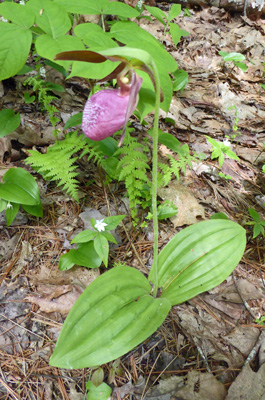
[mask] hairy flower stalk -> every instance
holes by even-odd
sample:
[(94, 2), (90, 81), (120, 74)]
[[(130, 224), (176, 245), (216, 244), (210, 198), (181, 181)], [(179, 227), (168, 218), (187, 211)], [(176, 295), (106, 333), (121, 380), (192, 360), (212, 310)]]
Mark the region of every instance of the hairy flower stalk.
[(138, 99), (138, 93), (142, 84), (142, 80), (132, 69), (131, 74), (131, 82), (128, 84), (128, 77), (116, 77), (120, 89), (108, 89), (97, 92), (89, 98), (85, 106), (83, 114), (82, 129), (86, 136), (95, 141), (100, 141), (113, 134), (122, 128), (124, 128), (123, 134), (121, 141), (123, 140), (124, 133), (127, 122), (137, 105)]

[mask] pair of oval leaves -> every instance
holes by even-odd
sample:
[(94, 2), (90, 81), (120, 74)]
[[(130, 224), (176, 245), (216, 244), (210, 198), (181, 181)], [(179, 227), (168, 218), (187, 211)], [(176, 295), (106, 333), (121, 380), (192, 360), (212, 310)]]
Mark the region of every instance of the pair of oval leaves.
[(148, 279), (139, 271), (130, 267), (116, 267), (103, 274), (90, 284), (76, 302), (64, 323), (53, 354), (50, 360), (50, 364), (57, 367), (73, 369), (95, 366), (111, 361), (125, 354), (150, 336), (164, 321), (172, 306), (188, 300), (193, 297), (218, 285), (229, 276), (240, 260), (244, 253), (246, 242), (245, 230), (239, 225), (230, 220), (216, 220), (204, 221), (184, 229), (180, 232), (163, 248), (158, 257), (158, 279), (162, 294), (157, 298), (152, 297), (152, 288), (149, 282), (153, 280), (154, 271), (151, 269)]

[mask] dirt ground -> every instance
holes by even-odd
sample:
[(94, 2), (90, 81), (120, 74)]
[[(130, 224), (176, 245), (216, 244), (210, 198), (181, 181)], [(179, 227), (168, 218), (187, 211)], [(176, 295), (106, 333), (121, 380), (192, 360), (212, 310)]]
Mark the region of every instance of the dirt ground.
[[(91, 370), (62, 370), (49, 366), (49, 360), (64, 319), (79, 295), (104, 269), (91, 270), (77, 267), (69, 271), (58, 271), (58, 260), (70, 247), (71, 238), (89, 225), (90, 216), (108, 216), (108, 206), (111, 213), (128, 213), (128, 206), (123, 187), (113, 183), (103, 190), (96, 168), (82, 160), (79, 165), (81, 198), (79, 205), (58, 189), (54, 183), (48, 183), (22, 162), (33, 147), (43, 152), (54, 140), (48, 116), (40, 111), (37, 104), (24, 104), (22, 80), (26, 77), (19, 76), (0, 83), (0, 100), (3, 108), (13, 108), (22, 115), (22, 124), (14, 133), (0, 140), (0, 173), (1, 177), (10, 167), (20, 166), (29, 170), (38, 180), (45, 216), (39, 220), (21, 212), (12, 224), (7, 228), (4, 213), (0, 214), (0, 399), (45, 399), (81, 400), (85, 398), (85, 384), (91, 375)], [(265, 92), (260, 83), (264, 84), (265, 54), (265, 25), (263, 20), (253, 22), (242, 16), (213, 7), (190, 10), (192, 16), (179, 16), (176, 20), (180, 27), (190, 33), (175, 48), (169, 34), (164, 40), (167, 49), (176, 59), (180, 67), (189, 73), (189, 81), (184, 91), (175, 94), (168, 115), (161, 111), (160, 129), (175, 135), (183, 144), (188, 142), (191, 152), (204, 153), (207, 159), (193, 165), (179, 181), (172, 181), (158, 196), (174, 201), (179, 211), (177, 217), (159, 223), (161, 248), (175, 232), (186, 226), (208, 218), (214, 213), (223, 212), (231, 219), (243, 225), (250, 220), (248, 208), (254, 208), (265, 220), (265, 176), (261, 170), (265, 160)], [(105, 380), (114, 388), (112, 399), (187, 400), (257, 400), (265, 398), (265, 325), (254, 321), (265, 314), (265, 244), (262, 235), (253, 240), (251, 228), (246, 225), (248, 242), (245, 255), (231, 277), (218, 287), (174, 308), (164, 323), (153, 336), (121, 359), (118, 365), (111, 363), (104, 365)], [(124, 222), (131, 239), (129, 243), (123, 228), (117, 228), (118, 246), (112, 248), (110, 255), (111, 263), (120, 261), (143, 271), (142, 264), (150, 267), (152, 259), (152, 241), (151, 226), (146, 229), (133, 229), (129, 216)], [(65, 81), (59, 73), (47, 67), (46, 80), (65, 85), (66, 92), (59, 95), (56, 105), (60, 112), (61, 123), (56, 127), (62, 131), (64, 124), (71, 115), (82, 110), (89, 91), (83, 80), (76, 78)], [(240, 157), (240, 162), (226, 158), (222, 168), (222, 174), (230, 175), (232, 179), (221, 178), (218, 174), (218, 162), (211, 159), (211, 147), (204, 134), (218, 141), (230, 140), (231, 148)], [(231, 63), (225, 63), (218, 54), (219, 50), (244, 53), (248, 70), (243, 72)], [(161, 23), (141, 20), (141, 26), (161, 40), (163, 34)], [(240, 134), (232, 141), (235, 115)], [(159, 3), (160, 7), (166, 12), (169, 4)], [(165, 148), (161, 146), (159, 156), (164, 158)], [(151, 123), (152, 115), (146, 119)], [(135, 122), (136, 133), (139, 124)]]

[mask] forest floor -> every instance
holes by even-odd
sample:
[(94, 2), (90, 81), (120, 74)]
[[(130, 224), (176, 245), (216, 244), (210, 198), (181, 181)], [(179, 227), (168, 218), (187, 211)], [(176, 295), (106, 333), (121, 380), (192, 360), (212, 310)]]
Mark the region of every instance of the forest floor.
[[(265, 244), (262, 235), (252, 239), (252, 228), (243, 224), (251, 220), (248, 208), (254, 209), (265, 219), (265, 178), (262, 167), (265, 162), (265, 92), (259, 84), (264, 83), (265, 55), (265, 26), (262, 20), (253, 22), (242, 16), (213, 8), (190, 10), (191, 16), (180, 15), (176, 20), (180, 27), (190, 33), (175, 48), (169, 35), (165, 37), (164, 43), (181, 68), (189, 73), (189, 82), (183, 91), (174, 95), (168, 116), (172, 123), (167, 122), (165, 113), (161, 111), (160, 128), (174, 135), (182, 144), (187, 143), (191, 152), (204, 153), (206, 158), (191, 168), (177, 181), (173, 181), (158, 195), (174, 202), (178, 208), (177, 217), (159, 223), (160, 247), (176, 232), (186, 226), (208, 218), (214, 213), (221, 212), (247, 229), (247, 247), (244, 257), (231, 276), (218, 287), (174, 308), (164, 323), (152, 337), (122, 358), (114, 376), (111, 362), (104, 366), (105, 379), (114, 389), (112, 399), (187, 400), (234, 400), (238, 399), (257, 400), (265, 397), (265, 325), (256, 321), (265, 314)], [(80, 400), (85, 398), (85, 384), (91, 373), (89, 369), (70, 371), (49, 367), (49, 360), (64, 319), (83, 289), (105, 269), (90, 270), (78, 267), (68, 271), (58, 271), (58, 258), (69, 249), (71, 238), (88, 225), (92, 215), (97, 219), (108, 215), (108, 206), (113, 213), (128, 213), (124, 188), (114, 183), (104, 190), (95, 166), (82, 160), (80, 166), (82, 200), (78, 205), (53, 184), (46, 182), (23, 162), (32, 147), (42, 151), (55, 141), (47, 113), (42, 113), (35, 104), (24, 104), (24, 88), (21, 83), (26, 76), (19, 76), (3, 82), (0, 91), (2, 106), (19, 110), (24, 122), (14, 133), (0, 140), (0, 176), (10, 168), (19, 166), (28, 169), (37, 179), (44, 208), (44, 217), (38, 220), (21, 212), (11, 226), (7, 227), (4, 214), (0, 214), (0, 399), (46, 399)], [(111, 250), (111, 262), (121, 262), (142, 270), (139, 257), (146, 266), (150, 266), (152, 255), (152, 240), (151, 229), (133, 229), (128, 217), (126, 226), (132, 240), (129, 244), (123, 229), (117, 230), (119, 245)], [(61, 121), (57, 127), (62, 133), (64, 123), (74, 113), (81, 112), (89, 92), (83, 80), (75, 78), (65, 81), (57, 71), (46, 68), (46, 80), (65, 85), (65, 93), (57, 94)], [(241, 161), (226, 158), (220, 172), (233, 179), (219, 177), (218, 160), (211, 160), (211, 147), (204, 134), (218, 141), (229, 140), (231, 147)], [(225, 63), (218, 54), (219, 50), (244, 53), (248, 70), (243, 72), (231, 63)], [(162, 24), (141, 19), (141, 26), (160, 40), (163, 34)], [(235, 119), (240, 133), (233, 139)], [(158, 155), (163, 158), (165, 150), (161, 145)], [(161, 2), (160, 7), (166, 12), (169, 6)], [(152, 117), (146, 117), (151, 124)]]

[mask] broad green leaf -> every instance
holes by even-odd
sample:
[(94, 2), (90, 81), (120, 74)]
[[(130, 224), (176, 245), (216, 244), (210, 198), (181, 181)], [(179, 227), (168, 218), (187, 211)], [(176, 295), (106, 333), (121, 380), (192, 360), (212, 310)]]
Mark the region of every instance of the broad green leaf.
[(140, 13), (134, 8), (126, 4), (116, 1), (112, 1), (110, 2), (109, 2), (104, 6), (103, 13), (109, 15), (116, 15), (127, 18), (133, 18), (137, 17)]
[(111, 233), (104, 231), (106, 232), (101, 232), (101, 236), (102, 235), (109, 241), (115, 244), (117, 244), (117, 242), (113, 235)]
[[(63, 51), (74, 50), (72, 49), (79, 50), (83, 50), (84, 46), (82, 42), (79, 38), (69, 35), (61, 36), (56, 39), (50, 36), (45, 34), (38, 37), (36, 41), (36, 47), (37, 51), (40, 56), (48, 59), (53, 61), (56, 54)], [(68, 69), (71, 62), (67, 61), (55, 61), (59, 64), (63, 66)]]
[(184, 37), (189, 35), (189, 33), (188, 32), (181, 29), (178, 25), (174, 23), (171, 23), (169, 24), (170, 28), (170, 34), (175, 45), (176, 46), (177, 46), (179, 42), (181, 37), (184, 36)]
[(169, 12), (168, 17), (168, 21), (170, 21), (174, 19), (175, 18), (180, 15), (181, 11), (181, 5), (179, 4), (173, 4), (170, 9)]
[(186, 71), (179, 69), (173, 73), (174, 77), (173, 85), (173, 89), (174, 91), (178, 91), (184, 89), (189, 80), (188, 78), (188, 74)]
[(57, 38), (67, 33), (70, 29), (72, 25), (69, 17), (67, 12), (58, 4), (49, 0), (31, 0), (27, 3), (27, 7), (31, 9), (35, 13), (36, 21), (37, 26), (44, 32), (54, 38)]
[(31, 27), (34, 23), (34, 15), (32, 11), (24, 6), (19, 4), (3, 2), (0, 6), (0, 15), (14, 23), (26, 29)]
[[(152, 58), (149, 52), (145, 51), (147, 50), (140, 49), (136, 47), (125, 46), (123, 47), (117, 47), (105, 50), (99, 52), (99, 54), (106, 56), (115, 56), (115, 55), (123, 57), (135, 58), (148, 65), (152, 62)], [(136, 27), (137, 25), (133, 23)]]
[(141, 272), (131, 267), (115, 267), (103, 274), (90, 284), (77, 301), (66, 319), (61, 331), (53, 354), (50, 360), (50, 365), (63, 368), (82, 368), (104, 364), (125, 354), (147, 338), (162, 324), (170, 309), (170, 302), (166, 299), (154, 299), (151, 295), (151, 286)]
[(226, 214), (222, 213), (223, 212), (219, 212), (217, 213), (216, 213), (212, 215), (211, 215), (210, 219), (212, 220), (213, 219), (222, 219), (229, 220), (229, 219)]
[(234, 52), (230, 53), (222, 51), (217, 52), (223, 57), (224, 61), (230, 61), (237, 62), (245, 60), (245, 56), (243, 54)]
[(59, 262), (59, 267), (58, 265), (59, 270), (64, 271), (71, 269), (75, 264), (72, 260), (71, 257), (72, 256), (68, 254), (70, 253), (66, 253), (61, 256)]
[(80, 125), (81, 125), (82, 121), (83, 112), (79, 112), (68, 119), (64, 127), (64, 129), (68, 129), (75, 126)]
[[(131, 48), (135, 48), (147, 51), (153, 59), (158, 69), (161, 87), (164, 94), (164, 100), (160, 107), (164, 110), (168, 112), (172, 97), (172, 83), (168, 73), (176, 70), (178, 65), (174, 59), (152, 35), (145, 31), (134, 23), (129, 21), (125, 22), (118, 22), (111, 28), (110, 35), (119, 41), (125, 44)], [(144, 82), (150, 80), (148, 75), (144, 73), (144, 81), (142, 87), (146, 87)], [(148, 60), (145, 60), (141, 58), (141, 59), (145, 64), (149, 64)], [(140, 59), (140, 58), (136, 56), (134, 57)]]
[(249, 213), (251, 217), (252, 217), (254, 221), (259, 222), (260, 222), (261, 218), (260, 214), (258, 212), (251, 208), (248, 208)]
[(32, 36), (31, 32), (20, 27), (12, 23), (8, 23), (0, 22), (0, 36), (1, 40), (0, 59), (0, 81), (8, 78), (15, 75), (21, 70), (25, 63), (28, 57), (32, 40)]
[[(175, 71), (177, 68), (177, 63), (173, 58), (155, 38), (150, 34), (133, 22), (129, 21), (123, 22), (119, 21), (111, 28), (110, 35), (119, 41), (125, 44), (129, 47), (134, 48), (141, 49), (150, 54), (157, 64), (163, 65), (163, 70), (171, 72)], [(140, 58), (136, 55), (132, 54), (131, 56), (142, 60), (144, 63), (149, 64), (149, 60), (145, 58)], [(119, 55), (130, 56), (130, 54), (124, 54)]]
[(85, 230), (76, 235), (71, 242), (72, 244), (77, 243), (83, 243), (88, 242), (94, 239), (94, 237), (98, 234), (96, 233), (98, 232), (87, 229), (88, 230)]
[[(174, 305), (181, 303), (205, 291), (209, 290), (223, 282), (231, 273), (237, 265), (244, 253), (246, 242), (246, 232), (241, 226), (231, 221), (219, 219), (200, 222), (182, 230), (163, 248), (158, 257), (158, 283), (160, 288), (162, 288), (162, 298), (168, 298), (173, 306)], [(153, 281), (154, 277), (152, 267), (149, 276), (149, 280)]]
[(97, 387), (90, 381), (89, 380), (86, 384), (86, 388), (88, 392), (88, 395), (87, 400), (106, 400), (110, 399), (110, 397), (112, 390), (106, 383), (102, 383)]
[(71, 249), (68, 253), (68, 259), (73, 263), (77, 265), (82, 266), (89, 268), (97, 268), (101, 265), (102, 261), (102, 258), (100, 258), (94, 248), (94, 241), (78, 244), (78, 248), (75, 250), (76, 249)]
[(167, 203), (159, 205), (158, 208), (158, 220), (161, 220), (169, 218), (176, 215), (177, 213), (177, 208), (173, 203), (169, 204), (167, 201)]
[(108, 2), (108, 0), (96, 0), (98, 1), (92, 0), (55, 0), (56, 3), (61, 5), (67, 12), (80, 14), (91, 15), (95, 15), (103, 13), (103, 9)]
[(244, 72), (246, 72), (248, 68), (246, 64), (242, 62), (235, 62), (235, 65), (239, 68)]
[(101, 259), (106, 267), (108, 266), (108, 262), (109, 246), (108, 241), (104, 235), (101, 235), (100, 233), (95, 237), (94, 242), (94, 248), (98, 255)]
[(109, 157), (114, 155), (114, 153), (118, 150), (118, 146), (117, 142), (114, 138), (110, 137), (106, 137), (108, 138), (102, 140), (102, 141), (97, 142), (98, 145), (100, 150), (104, 153), (103, 154)]
[(171, 134), (161, 132), (160, 134), (159, 132), (158, 142), (162, 144), (169, 148), (171, 150), (177, 153), (179, 152), (180, 147), (180, 143), (178, 139)]
[(167, 20), (167, 17), (163, 11), (157, 7), (153, 7), (151, 6), (145, 5), (146, 10), (155, 18), (165, 26), (166, 24), (164, 20), (164, 19)]
[[(140, 122), (142, 123), (146, 115), (147, 115), (154, 110), (155, 104), (155, 94), (153, 88), (153, 86), (150, 79), (149, 78), (149, 83), (148, 80), (149, 76), (148, 78), (145, 74), (141, 74), (144, 75), (143, 80), (144, 78), (143, 83), (139, 93), (139, 99), (138, 103), (137, 108), (140, 114)], [(146, 82), (148, 82), (150, 87), (151, 88), (146, 88)]]
[(6, 216), (7, 226), (11, 225), (11, 224), (15, 218), (19, 210), (19, 204), (15, 203), (11, 203), (11, 207), (6, 209)]
[(40, 204), (40, 200), (39, 191), (37, 184), (35, 180), (31, 174), (22, 168), (10, 168), (3, 177), (3, 182), (5, 183), (0, 184), (0, 197), (7, 201), (25, 205), (30, 205), (32, 206)]
[(117, 216), (113, 216), (104, 218), (104, 221), (107, 225), (106, 230), (112, 230), (116, 228), (119, 224), (125, 217), (125, 215), (119, 215)]
[[(74, 61), (72, 66), (72, 70), (68, 78), (72, 77), (77, 76), (89, 79), (99, 80), (103, 78), (110, 73), (117, 67), (119, 63), (115, 62), (115, 63), (108, 60), (100, 64), (89, 63), (85, 62), (78, 61)], [(64, 62), (61, 63), (65, 63), (65, 60)]]
[(22, 208), (27, 212), (32, 215), (36, 216), (37, 217), (42, 217), (43, 215), (43, 210), (41, 202), (40, 204), (36, 205), (27, 205), (21, 204)]
[(108, 33), (104, 32), (102, 28), (99, 25), (91, 23), (86, 23), (78, 25), (74, 28), (74, 31), (75, 35), (81, 39), (87, 46), (92, 47), (96, 47), (104, 49), (116, 47), (118, 47), (118, 45), (115, 41), (111, 39)]
[(19, 113), (15, 114), (13, 110), (9, 109), (5, 109), (0, 111), (0, 138), (5, 136), (17, 129), (20, 124), (20, 115)]
[(264, 228), (261, 224), (257, 223), (256, 223), (253, 228), (253, 239), (257, 237), (260, 233), (261, 234), (264, 236)]
[(0, 198), (0, 213), (4, 210), (5, 210), (8, 203), (7, 201)]

